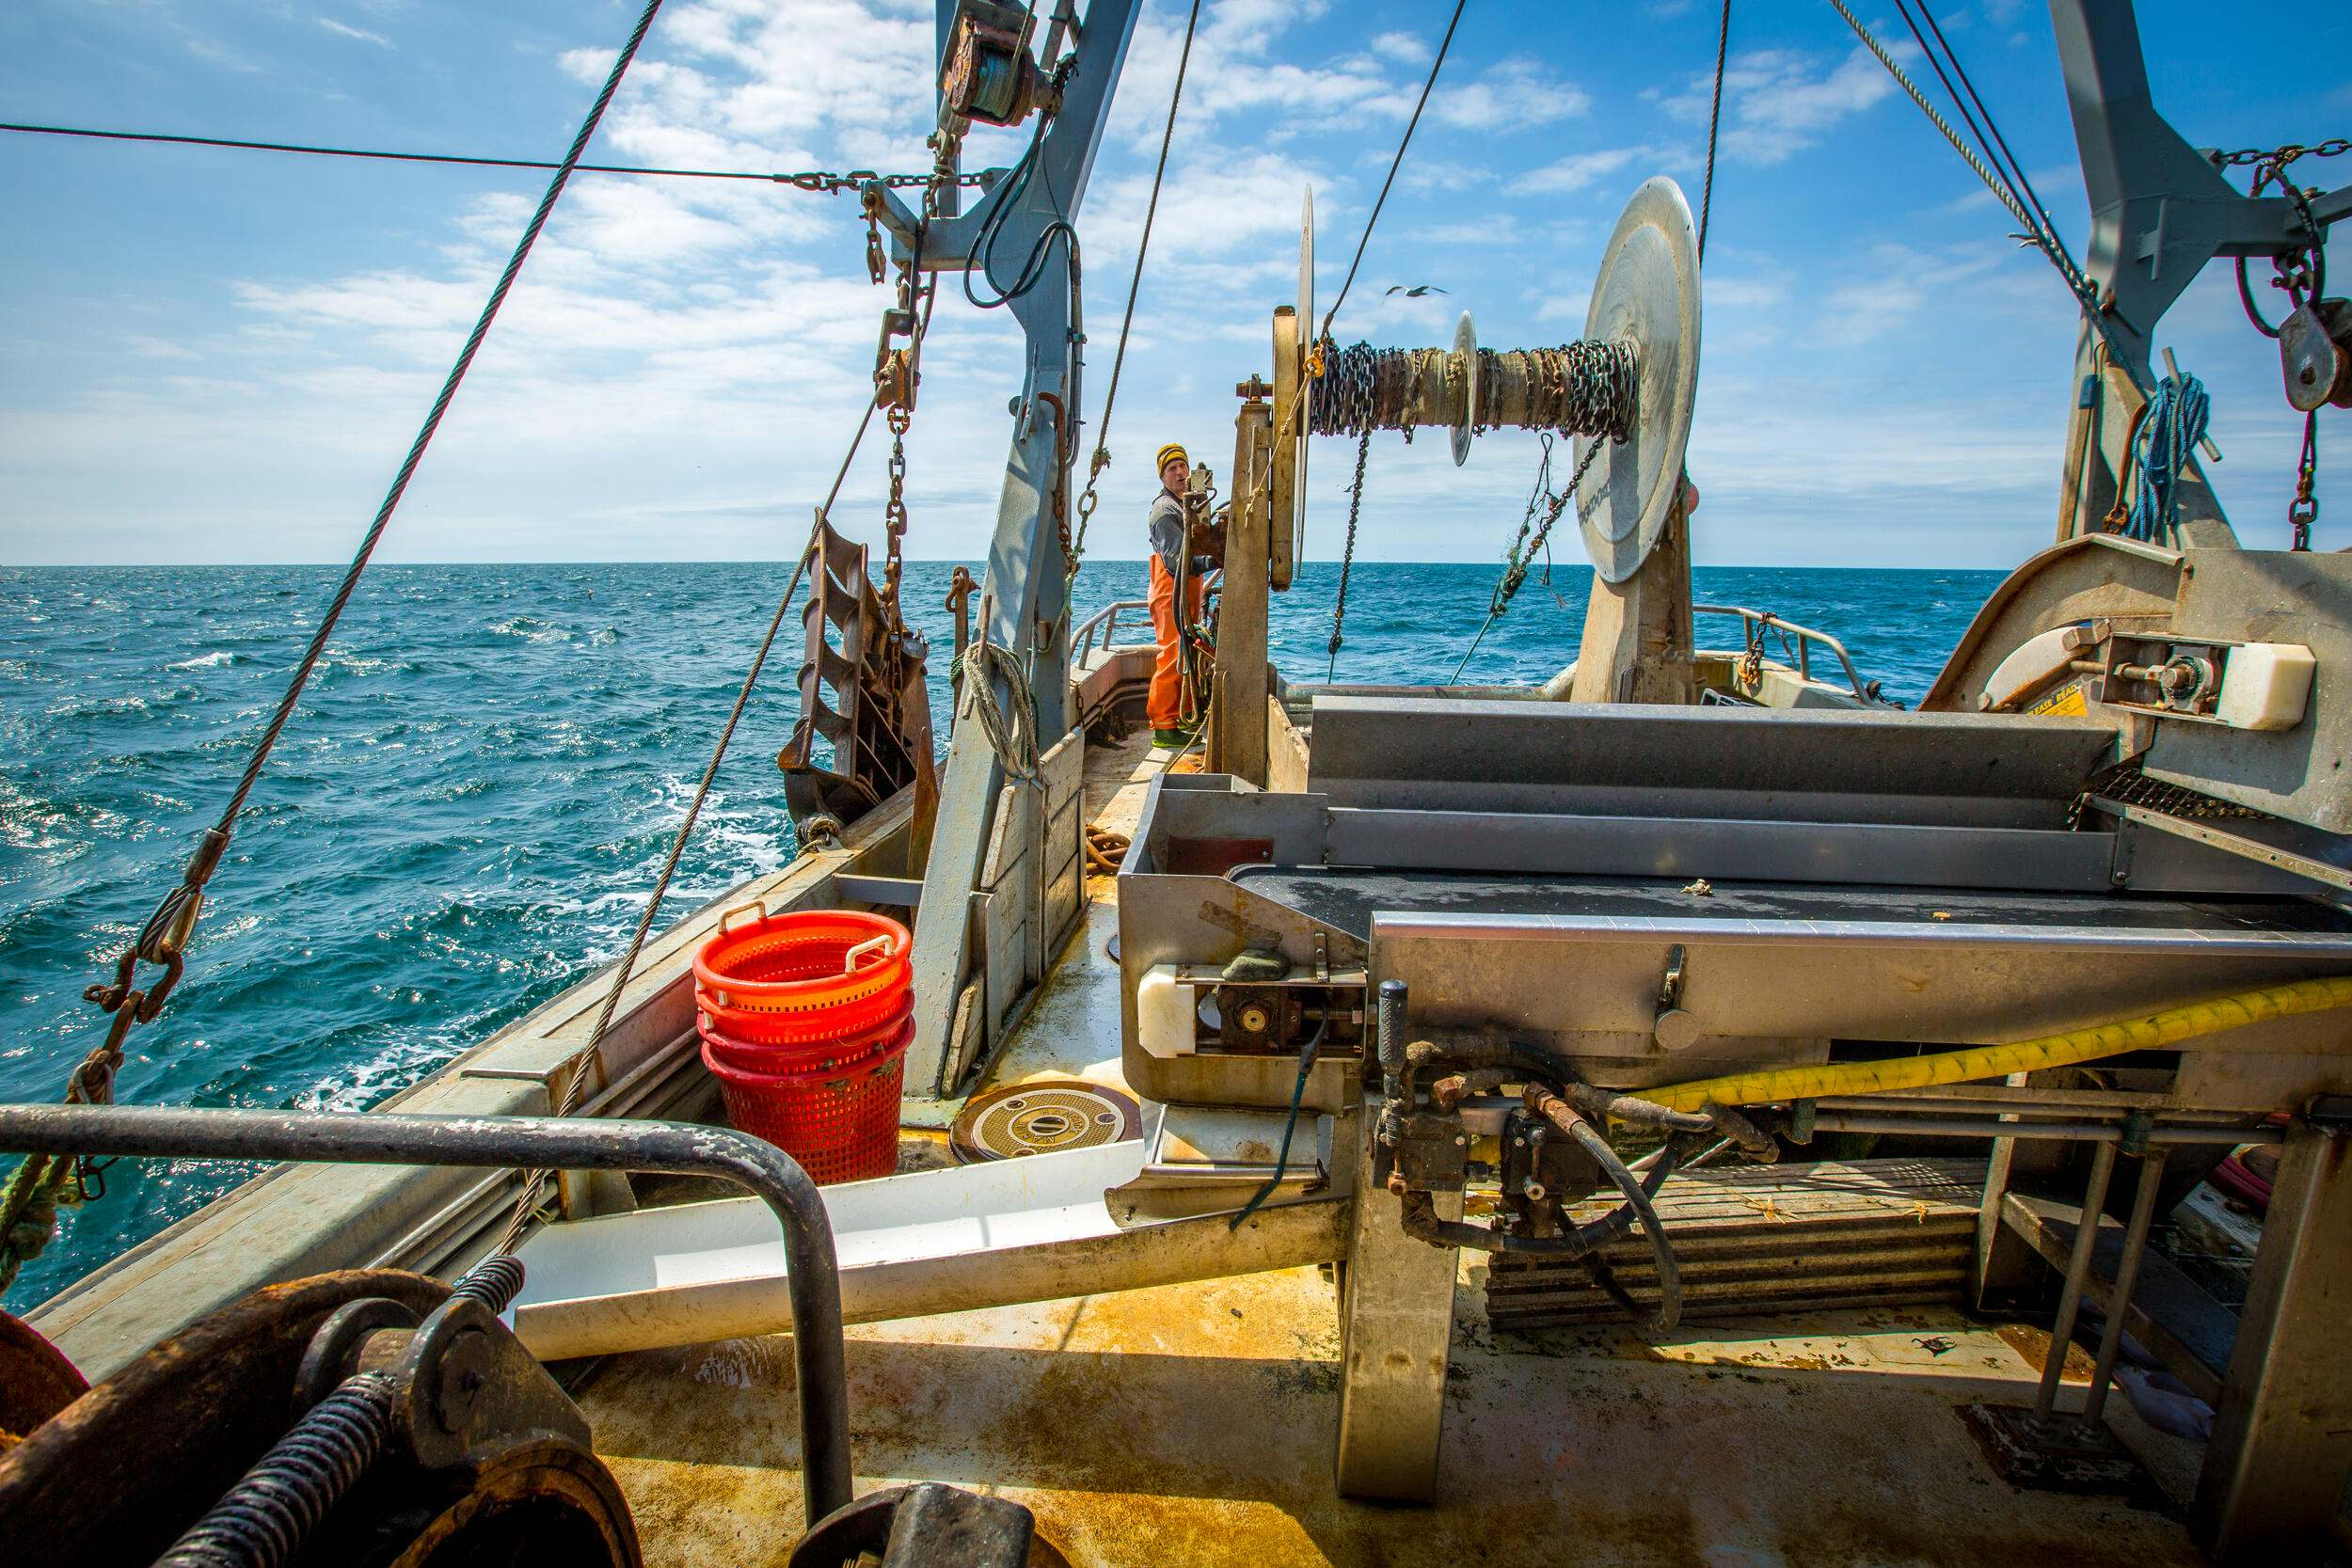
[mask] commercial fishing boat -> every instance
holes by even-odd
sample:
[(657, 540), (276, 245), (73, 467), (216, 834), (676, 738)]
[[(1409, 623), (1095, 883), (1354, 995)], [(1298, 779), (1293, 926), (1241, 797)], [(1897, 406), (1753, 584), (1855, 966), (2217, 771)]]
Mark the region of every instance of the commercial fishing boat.
[[(112, 1105), (112, 1063), (176, 981), (209, 879), (301, 678), (187, 876), (93, 997), (114, 1022), (62, 1105), (0, 1106), (10, 1239), (78, 1198), (86, 1161), (156, 1156), (286, 1161), (0, 1327), (0, 1560), (28, 1563), (1130, 1563), (2288, 1564), (2342, 1555), (2352, 1449), (2352, 555), (2242, 549), (2199, 468), (2197, 388), (2150, 362), (2156, 320), (2216, 257), (2273, 272), (2285, 400), (2312, 419), (2352, 404), (2352, 310), (2324, 295), (2324, 239), (2352, 193), (2303, 187), (2284, 148), (2240, 192), (2158, 115), (2122, 0), (2051, 0), (2094, 224), (2080, 261), (2066, 249), (1948, 49), (1919, 40), (1976, 137), (1949, 135), (2084, 306), (2055, 542), (1996, 588), (1915, 711), (1885, 702), (1829, 632), (1692, 599), (1686, 451), (1701, 344), (1700, 229), (1672, 181), (1640, 183), (1601, 253), (1584, 335), (1564, 346), (1483, 348), (1469, 315), (1443, 346), (1340, 346), (1317, 322), (1312, 207), (1263, 357), (1242, 363), (1228, 488), (1194, 509), (1216, 605), (1187, 646), (1199, 740), (1155, 749), (1136, 723), (1157, 653), (1133, 603), (1073, 626), (1069, 590), (1094, 490), (1079, 461), (1080, 357), (1069, 244), (1139, 5), (942, 0), (934, 173), (862, 187), (877, 281), (896, 271), (872, 405), (903, 429), (936, 281), (977, 274), (1026, 335), (996, 534), (961, 609), (952, 739), (936, 764), (920, 641), (898, 615), (898, 529), (882, 576), (818, 515), (804, 567), (802, 724), (783, 752), (802, 854), (662, 931), (654, 895), (626, 957), (364, 1116)], [(1581, 643), (1540, 688), (1313, 686), (1269, 667), (1266, 607), (1293, 578), (1311, 439), (1444, 431), (1456, 457), (1496, 427), (1571, 442), (1574, 477), (1530, 510), (1518, 572), (1570, 509), (1596, 570)], [(891, 1046), (795, 1103), (841, 1109), (852, 1076), (885, 1086), (880, 1174), (818, 1185), (834, 1143), (756, 1137), (710, 1061), (712, 1021), (752, 992), (711, 967), (738, 938), (854, 918), (905, 980)], [(2251, 1259), (2242, 1301), (2150, 1241), (2161, 1219)], [(653, 17), (648, 6), (482, 320), (488, 324)], [(1017, 165), (967, 177), (960, 141), (974, 123), (1033, 128)], [(2201, 1184), (2226, 1162), (2268, 1172), (2261, 1232)], [(1924, 109), (1929, 95), (1849, 12), (1846, 19)]]

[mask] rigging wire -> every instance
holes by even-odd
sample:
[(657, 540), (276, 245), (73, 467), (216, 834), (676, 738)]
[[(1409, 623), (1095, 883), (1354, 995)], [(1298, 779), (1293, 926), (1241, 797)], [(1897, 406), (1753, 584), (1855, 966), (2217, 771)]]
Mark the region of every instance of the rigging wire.
[[(607, 1032), (730, 745), (738, 724), (757, 684), (777, 636), (818, 547), (818, 537), (880, 401), (880, 388), (868, 401), (822, 505), (818, 507), (806, 543), (722, 727), (707, 764), (614, 974), (588, 1038), (564, 1066), (570, 1069), (554, 1114), (568, 1117), (577, 1107), (587, 1075), (586, 1068)], [(548, 1171), (526, 1171), (514, 1211), (495, 1250), (500, 1255), (511, 1253), (536, 1209), (536, 1195)]]
[(1137, 252), (1109, 380), (1098, 426), (1098, 442), (1089, 461), (1089, 478), (1077, 504), (1078, 525), (1072, 563), (1073, 573), (1083, 551), (1088, 523), (1098, 503), (1096, 485), (1100, 472), (1111, 463), (1107, 436), (1172, 138), (1200, 8), (1200, 0), (1192, 0)]
[[(178, 886), (168, 893), (119, 961), (114, 985), (94, 985), (84, 994), (114, 1017), (107, 1037), (73, 1072), (68, 1098), (100, 1104), (112, 1099), (112, 1080), (122, 1060), (121, 1044), (132, 1022), (151, 1021), (183, 971), (183, 952), (202, 908), (203, 889), (226, 851), (238, 818), (402, 499), (509, 292), (661, 7), (662, 0), (648, 0), (515, 248), (399, 468), (215, 826), (202, 834)], [(52, 1160), (38, 1173), (28, 1158), (0, 1190), (0, 1267), (12, 1275), (14, 1262), (39, 1250), (48, 1228), (37, 1239), (21, 1234), (19, 1224), (43, 1196), (54, 1196), (61, 1179), (82, 1180), (82, 1164)], [(141, 960), (167, 968), (163, 978), (144, 989), (132, 986), (136, 962)]]
[(1325, 315), (1317, 333), (1317, 341), (1327, 338), (1331, 324), (1351, 287), (1367, 245), (1442, 66), (1468, 0), (1458, 0), (1417, 103), (1404, 133), (1391, 166), (1364, 229), (1339, 293)]
[(1996, 162), (2005, 159), (2009, 172), (2014, 175), (2014, 185), (2040, 220), (2042, 232), (2057, 245), (2071, 264), (2073, 260), (2047, 209), (2037, 194), (2021, 160), (2017, 158), (1963, 64), (1924, 0), (1915, 0), (1919, 13), (1981, 119), (1989, 151), (1997, 152)]
[(1701, 209), (1697, 235), (1697, 255), (1703, 263), (1707, 242), (1716, 160), (1723, 91), (1727, 55), (1728, 29), (1731, 12), (1731, 0), (1723, 0), (1711, 100)]
[[(120, 131), (18, 122), (0, 122), (0, 132), (138, 143), (178, 145), (354, 159), (485, 167), (555, 170), (565, 166), (553, 161), (350, 148), (174, 134)], [(880, 174), (872, 170), (777, 172), (581, 163), (571, 165), (571, 171), (790, 184), (820, 195), (860, 190), (867, 182), (878, 181), (896, 189), (930, 184), (932, 175), (910, 173)], [(979, 173), (957, 175), (958, 184), (976, 188), (982, 182)]]
[(1952, 126), (1843, 0), (1828, 0), (1832, 7), (1993, 195), (2026, 231), (2019, 237), (2042, 250), (2074, 294), (2087, 323), (2109, 347), (2111, 362), (2144, 397), (2148, 390), (2127, 356), (2115, 341), (2111, 327), (2099, 305), (2096, 288), (2075, 262), (2049, 219), (2046, 209), (2029, 208), (2022, 193), (1987, 166), (1984, 159)]

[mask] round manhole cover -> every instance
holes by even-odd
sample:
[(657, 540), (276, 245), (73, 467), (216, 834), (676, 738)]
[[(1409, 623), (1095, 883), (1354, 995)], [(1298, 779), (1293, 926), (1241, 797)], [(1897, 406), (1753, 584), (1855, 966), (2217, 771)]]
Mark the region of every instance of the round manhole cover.
[(1120, 1091), (1077, 1080), (1049, 1080), (998, 1087), (971, 1100), (949, 1131), (951, 1146), (958, 1159), (969, 1163), (1089, 1148), (1140, 1135), (1140, 1113), (1135, 1100)]

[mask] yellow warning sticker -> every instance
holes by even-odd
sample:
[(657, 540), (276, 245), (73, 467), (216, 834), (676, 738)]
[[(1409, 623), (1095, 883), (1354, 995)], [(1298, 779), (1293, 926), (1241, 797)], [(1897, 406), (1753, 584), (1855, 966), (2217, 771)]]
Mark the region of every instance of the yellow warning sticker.
[(2087, 705), (2082, 683), (2076, 681), (2048, 695), (2026, 710), (2034, 715), (2087, 717)]

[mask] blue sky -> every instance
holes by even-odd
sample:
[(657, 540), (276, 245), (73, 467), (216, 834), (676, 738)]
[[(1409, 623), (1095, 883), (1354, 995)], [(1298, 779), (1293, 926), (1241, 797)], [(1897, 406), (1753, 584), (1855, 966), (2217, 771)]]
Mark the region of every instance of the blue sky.
[[(347, 556), (541, 186), (541, 176), (0, 135), (0, 562), (340, 561)], [(2074, 333), (2070, 302), (2043, 261), (2003, 240), (2011, 224), (1824, 4), (1739, 5), (1706, 289), (1702, 386), (1690, 467), (1707, 498), (1693, 527), (1701, 563), (2008, 566), (2050, 539)], [(884, 291), (866, 286), (854, 199), (777, 188), (580, 175), (559, 210), (384, 546), (388, 561), (779, 558), (794, 551), (862, 399)], [(1633, 187), (1662, 171), (1697, 198), (1716, 11), (1706, 0), (1583, 8), (1474, 0), (1336, 333), (1383, 343), (1438, 343), (1467, 307), (1489, 347), (1561, 341), (1580, 331), (1601, 242)], [(1266, 365), (1268, 311), (1292, 294), (1300, 190), (1315, 188), (1324, 299), (1336, 288), (1444, 19), (1443, 5), (1215, 0), (1203, 20), (1116, 419), (1094, 551), (1139, 556), (1152, 448), (1170, 437), (1230, 467), (1233, 382)], [(603, 0), (19, 0), (0, 10), (0, 119), (526, 157), (559, 156), (638, 7)], [(590, 157), (766, 169), (924, 166), (931, 18), (920, 0), (670, 0)], [(2352, 13), (2152, 0), (2139, 8), (2157, 103), (2197, 145), (2265, 146), (2352, 131), (2352, 85), (2309, 62), (2352, 56)], [(1019, 345), (1003, 312), (979, 317), (944, 290), (908, 459), (913, 555), (976, 559), (993, 520)], [(2226, 270), (2207, 269), (2159, 334), (2213, 389), (2220, 492), (2248, 544), (2280, 548), (2300, 423), (2280, 398), (2276, 351), (2243, 323)], [(1515, 531), (1536, 457), (1532, 436), (1494, 434), (1456, 470), (1439, 440), (1375, 440), (1359, 554), (1378, 560), (1491, 560)], [(1184, 14), (1174, 0), (1150, 0), (1083, 213), (1093, 419), (1107, 373)], [(1985, 0), (1938, 14), (2077, 248), (2086, 219), (2046, 9), (2026, 0)], [(2322, 417), (2321, 548), (2352, 539), (2352, 448), (2340, 412)], [(1314, 460), (1310, 556), (1337, 553), (1351, 453), (1326, 442)], [(879, 538), (881, 447), (865, 453), (835, 520)], [(2350, 158), (2298, 166), (2306, 181), (2352, 180)], [(976, 143), (976, 163), (1010, 161), (1004, 134)], [(1891, 10), (1860, 7), (1882, 38), (1901, 31)], [(1446, 288), (1418, 302), (1383, 294), (1391, 283)]]

